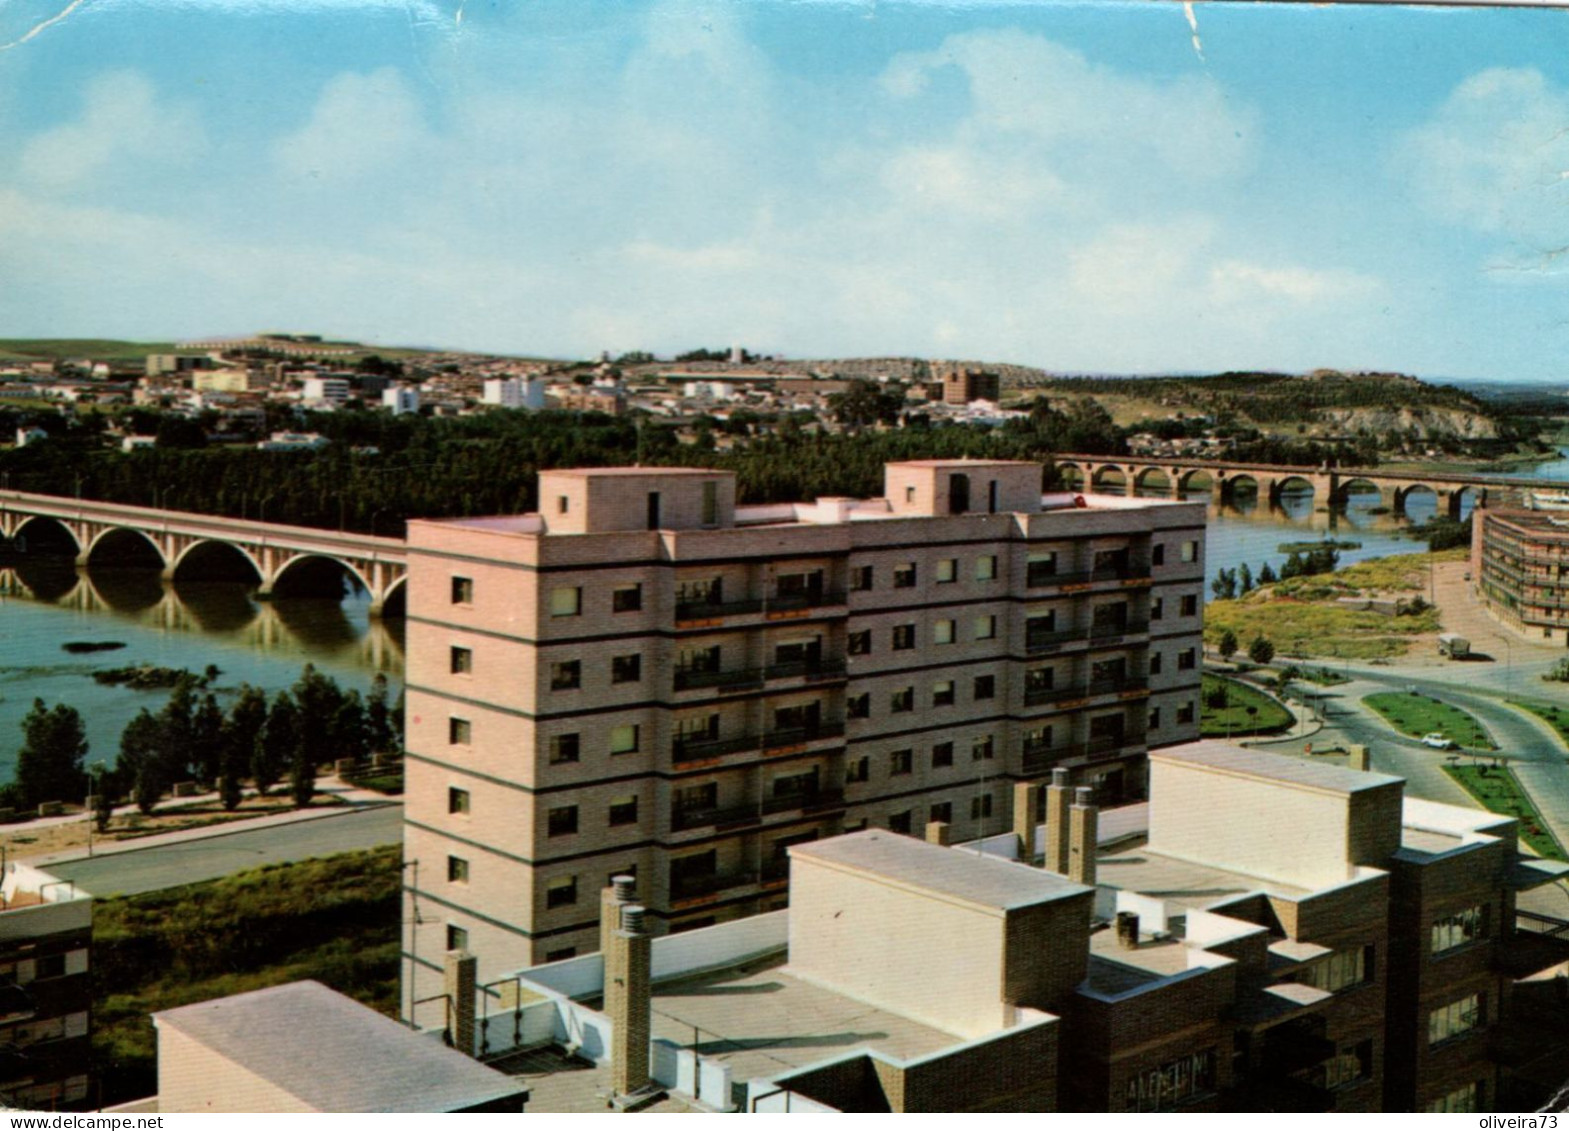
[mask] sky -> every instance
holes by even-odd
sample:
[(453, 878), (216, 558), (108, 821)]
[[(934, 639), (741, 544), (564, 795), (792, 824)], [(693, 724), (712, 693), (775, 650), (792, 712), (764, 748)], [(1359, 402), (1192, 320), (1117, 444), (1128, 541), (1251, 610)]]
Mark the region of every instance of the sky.
[(910, 355), (1014, 362), (1067, 372), (1395, 370), (1429, 377), (1569, 382), (1569, 11), (1355, 6), (778, 0), (614, 0), (0, 0), (0, 337), (82, 336), (169, 340), (287, 329), (369, 341), (561, 357), (734, 345), (795, 357)]

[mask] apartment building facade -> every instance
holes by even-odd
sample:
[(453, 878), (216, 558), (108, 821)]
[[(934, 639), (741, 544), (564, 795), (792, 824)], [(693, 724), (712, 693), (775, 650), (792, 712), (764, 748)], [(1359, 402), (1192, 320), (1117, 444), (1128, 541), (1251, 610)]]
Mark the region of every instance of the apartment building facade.
[(1532, 639), (1569, 642), (1569, 524), (1569, 511), (1478, 508), (1474, 515), (1471, 554), (1471, 578), (1478, 596), (1494, 617)]
[(938, 820), (963, 840), (1010, 828), (1013, 785), (1062, 769), (1107, 805), (1144, 795), (1147, 750), (1197, 736), (1204, 521), (1202, 504), (1042, 494), (1036, 463), (929, 461), (887, 465), (884, 498), (737, 508), (733, 474), (695, 469), (600, 469), (541, 473), (539, 514), (410, 524), (406, 956), (405, 1011), (440, 991), (440, 953), (461, 946), (480, 957), (480, 978), (598, 948), (596, 896), (612, 874), (634, 875), (654, 933), (691, 929), (785, 905), (789, 847), (866, 826), (913, 833)]

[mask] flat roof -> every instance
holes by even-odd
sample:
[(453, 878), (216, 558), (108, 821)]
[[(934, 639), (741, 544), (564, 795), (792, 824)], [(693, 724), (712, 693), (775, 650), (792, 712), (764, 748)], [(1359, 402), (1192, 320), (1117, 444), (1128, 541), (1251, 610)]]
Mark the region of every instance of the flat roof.
[(909, 888), (995, 910), (1009, 910), (1091, 893), (1093, 889), (1050, 872), (967, 849), (940, 846), (886, 830), (871, 829), (826, 840), (790, 846), (792, 859), (809, 859), (846, 869), (867, 873)]
[(956, 458), (952, 459), (932, 459), (893, 461), (884, 466), (893, 467), (934, 468), (995, 466), (1002, 467), (1038, 467), (1043, 466), (1032, 461), (1014, 460), (999, 460), (975, 458)]
[(734, 471), (706, 468), (658, 466), (654, 467), (627, 467), (571, 468), (541, 470), (540, 475), (584, 477), (604, 477), (695, 476), (736, 476)]
[(1366, 772), (1249, 749), (1217, 740), (1202, 740), (1149, 752), (1149, 760), (1197, 765), (1239, 775), (1297, 785), (1328, 792), (1348, 794), (1405, 783), (1403, 778), (1375, 772)]
[(1312, 889), (1164, 855), (1142, 844), (1098, 856), (1097, 881), (1102, 886), (1164, 900), (1201, 911), (1243, 895), (1259, 893), (1299, 898), (1310, 894)]
[(156, 1023), (170, 1027), (323, 1112), (451, 1112), (519, 1096), (525, 1087), (473, 1059), (413, 1031), (315, 981), (301, 981), (154, 1013)]

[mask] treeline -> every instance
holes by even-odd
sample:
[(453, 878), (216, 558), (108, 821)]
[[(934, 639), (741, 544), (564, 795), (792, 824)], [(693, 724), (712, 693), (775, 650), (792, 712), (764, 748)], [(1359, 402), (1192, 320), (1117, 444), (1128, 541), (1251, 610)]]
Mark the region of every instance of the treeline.
[(1088, 401), (1061, 412), (1042, 402), (1026, 417), (997, 428), (917, 421), (893, 430), (830, 434), (788, 418), (775, 431), (717, 452), (712, 437), (696, 445), (680, 443), (674, 429), (638, 418), (559, 412), (499, 412), (459, 418), (436, 418), (368, 412), (313, 413), (302, 425), (335, 441), (317, 452), (268, 452), (232, 446), (181, 449), (107, 450), (90, 424), (62, 432), (50, 441), (0, 454), (0, 483), (15, 489), (399, 537), (407, 517), (449, 517), (537, 510), (537, 473), (541, 469), (622, 465), (717, 467), (737, 472), (739, 497), (745, 504), (795, 501), (825, 495), (875, 495), (882, 490), (882, 464), (891, 460), (966, 456), (1047, 461), (1056, 450), (1115, 455), (1126, 450), (1123, 432), (1100, 405)]
[(79, 711), (62, 703), (50, 708), (39, 698), (22, 722), (23, 744), (18, 754), (14, 780), (0, 788), (0, 807), (27, 811), (47, 802), (75, 803), (92, 793), (100, 828), (106, 827), (113, 807), (128, 796), (145, 813), (150, 813), (161, 797), (179, 783), (192, 782), (204, 791), (216, 788), (226, 809), (237, 809), (248, 781), (264, 796), (286, 779), (295, 804), (308, 806), (315, 793), (318, 766), (344, 759), (362, 762), (374, 753), (398, 750), (402, 744), (402, 705), (390, 702), (387, 678), (378, 672), (366, 697), (356, 689), (343, 690), (335, 680), (306, 664), (294, 686), (269, 698), (263, 690), (244, 683), (226, 712), (211, 687), (216, 668), (199, 677), (189, 673), (177, 683), (160, 712), (144, 708), (122, 729), (116, 765), (88, 771), (89, 746)]

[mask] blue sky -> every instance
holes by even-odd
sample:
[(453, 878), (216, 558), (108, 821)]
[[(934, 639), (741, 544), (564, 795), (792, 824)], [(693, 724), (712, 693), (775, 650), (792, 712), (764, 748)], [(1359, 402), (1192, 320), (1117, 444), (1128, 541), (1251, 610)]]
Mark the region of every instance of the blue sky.
[(552, 0), (8, 0), (0, 8), (0, 336), (189, 337), (282, 328), (405, 343), (563, 356), (734, 343), (794, 356), (908, 354), (1005, 360), (1069, 371), (1146, 372), (1330, 366), (1569, 383), (1569, 13), (1549, 10), (1219, 5), (1181, 5), (756, 2), (631, 4)]

